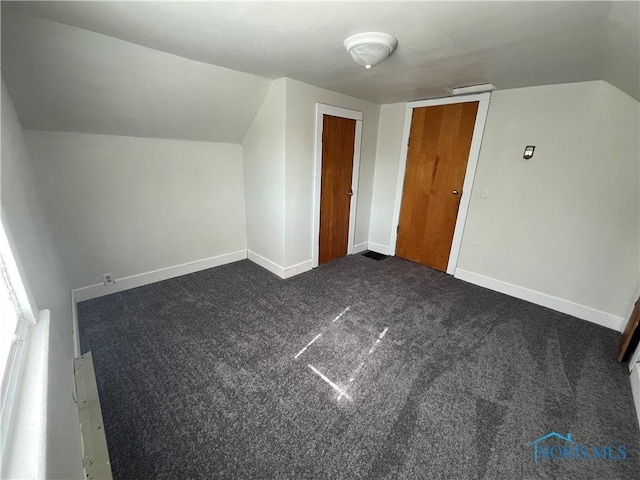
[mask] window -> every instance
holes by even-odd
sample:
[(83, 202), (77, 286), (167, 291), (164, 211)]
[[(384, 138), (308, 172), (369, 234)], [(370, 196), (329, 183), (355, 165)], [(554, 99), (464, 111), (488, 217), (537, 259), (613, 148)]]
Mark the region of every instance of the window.
[[(0, 444), (4, 450), (7, 443), (13, 408), (22, 365), (25, 341), (31, 324), (35, 324), (34, 310), (19, 274), (19, 270), (10, 248), (10, 243), (3, 225), (0, 221), (0, 382), (1, 386), (0, 397)], [(5, 451), (0, 451), (0, 458), (4, 457)]]
[(2, 320), (0, 322), (0, 372), (6, 373), (6, 369), (12, 345), (16, 342), (19, 334), (18, 329), (23, 318), (22, 310), (17, 300), (16, 295), (9, 278), (4, 261), (0, 254), (0, 317)]

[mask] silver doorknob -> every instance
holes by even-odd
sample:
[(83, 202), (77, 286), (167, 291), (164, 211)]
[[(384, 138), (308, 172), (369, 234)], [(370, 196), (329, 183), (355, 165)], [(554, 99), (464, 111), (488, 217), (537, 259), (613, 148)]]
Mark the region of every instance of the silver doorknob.
[(351, 188), (348, 193), (347, 191), (347, 195), (349, 196), (353, 196), (353, 191)]
[(454, 190), (453, 189), (452, 194), (457, 195), (458, 195), (459, 191), (458, 193), (458, 190)]

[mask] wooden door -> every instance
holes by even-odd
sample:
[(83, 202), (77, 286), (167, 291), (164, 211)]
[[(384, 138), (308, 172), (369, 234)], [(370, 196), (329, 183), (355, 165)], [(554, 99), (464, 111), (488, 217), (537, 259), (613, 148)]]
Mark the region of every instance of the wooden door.
[(352, 183), (356, 120), (324, 115), (323, 120), (322, 149), (321, 193), (320, 204), (319, 255), (319, 265), (347, 255), (349, 231), (349, 224), (352, 193), (351, 189)]
[(448, 263), (471, 143), (479, 102), (464, 103), (418, 108), (413, 110), (397, 238), (396, 255), (442, 271), (446, 271)]

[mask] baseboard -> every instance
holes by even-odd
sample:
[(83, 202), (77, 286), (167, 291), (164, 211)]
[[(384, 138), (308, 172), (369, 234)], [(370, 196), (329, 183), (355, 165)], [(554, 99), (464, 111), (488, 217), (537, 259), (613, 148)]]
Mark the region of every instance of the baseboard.
[(80, 302), (91, 299), (146, 285), (207, 269), (242, 260), (247, 258), (247, 250), (239, 251), (212, 257), (152, 271), (121, 278), (115, 280), (115, 284), (111, 285), (97, 284), (74, 289), (72, 291), (72, 298), (73, 306)]
[(355, 244), (353, 250), (353, 254), (357, 254), (365, 251), (369, 249), (368, 244), (369, 246), (368, 242), (362, 242), (364, 243)]
[(285, 268), (266, 258), (250, 250), (248, 252), (248, 259), (250, 260), (274, 274), (283, 279), (287, 279), (310, 270), (313, 268), (313, 263), (311, 259)]
[(375, 243), (373, 242), (368, 242), (368, 249), (375, 252), (385, 255), (389, 255), (391, 250), (389, 246)]
[(630, 374), (630, 379), (633, 396), (635, 408), (639, 424), (640, 426), (640, 366), (636, 365), (633, 369)]
[(454, 273), (455, 278), (521, 299), (603, 326), (617, 331), (622, 332), (625, 322), (623, 318), (560, 298), (482, 275), (457, 268)]
[(284, 269), (284, 278), (290, 278), (296, 275), (309, 271), (313, 268), (313, 264), (312, 260), (308, 260), (291, 266)]
[(281, 278), (285, 278), (285, 269), (281, 266), (266, 258), (250, 250), (249, 249), (247, 258), (251, 261), (262, 267)]

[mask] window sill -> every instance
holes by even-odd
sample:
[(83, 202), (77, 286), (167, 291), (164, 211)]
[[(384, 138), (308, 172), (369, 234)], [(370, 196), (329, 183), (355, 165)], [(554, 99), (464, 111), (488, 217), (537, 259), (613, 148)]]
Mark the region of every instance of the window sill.
[(37, 324), (30, 327), (26, 341), (22, 370), (16, 390), (13, 406), (9, 421), (7, 442), (3, 453), (1, 475), (2, 479), (23, 478), (45, 478), (47, 407), (48, 369), (50, 310), (43, 310), (39, 312)]

